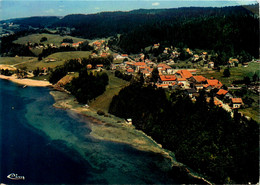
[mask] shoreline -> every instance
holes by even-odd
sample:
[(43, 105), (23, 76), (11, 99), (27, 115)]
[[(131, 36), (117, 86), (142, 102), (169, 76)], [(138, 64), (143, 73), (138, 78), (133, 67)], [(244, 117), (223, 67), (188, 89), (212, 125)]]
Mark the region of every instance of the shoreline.
[(12, 76), (14, 75), (10, 76), (0, 75), (0, 79), (8, 80), (15, 83), (22, 85), (37, 87), (48, 87), (53, 85), (47, 81), (38, 80), (28, 79), (19, 79), (15, 77), (17, 76)]
[[(70, 95), (65, 92), (56, 89), (50, 91), (50, 95), (54, 98), (54, 107), (60, 109), (72, 111), (84, 117), (89, 123), (91, 130), (90, 135), (94, 138), (114, 142), (123, 143), (129, 145), (138, 150), (147, 152), (151, 152), (159, 154), (163, 156), (167, 160), (169, 160), (169, 165), (161, 167), (167, 170), (173, 169), (177, 170), (177, 174), (183, 176), (184, 174), (184, 179), (188, 178), (193, 183), (195, 179), (196, 184), (200, 183), (213, 184), (192, 170), (184, 164), (176, 160), (174, 153), (166, 149), (165, 149), (150, 136), (145, 133), (141, 130), (137, 130), (134, 125), (130, 125), (123, 119), (110, 114), (102, 115), (98, 115), (96, 111), (91, 108), (86, 108), (79, 104), (72, 95)], [(53, 85), (46, 81), (35, 80), (29, 79), (18, 79), (14, 76), (8, 76), (0, 75), (0, 79), (7, 80), (17, 84), (35, 87), (53, 87)], [(194, 178), (193, 182), (190, 178)]]
[(209, 184), (213, 184), (192, 170), (184, 164), (176, 160), (174, 153), (166, 149), (165, 149), (150, 136), (145, 133), (141, 130), (137, 130), (134, 125), (130, 125), (123, 119), (110, 114), (102, 115), (98, 115), (96, 111), (91, 108), (86, 108), (78, 103), (73, 96), (61, 91), (50, 91), (51, 96), (53, 97), (55, 102), (53, 105), (56, 108), (72, 111), (82, 116), (87, 120), (90, 121), (89, 125), (91, 129), (91, 136), (97, 139), (127, 144), (138, 150), (147, 152), (151, 152), (160, 154), (168, 160), (170, 166), (166, 166), (165, 169), (177, 169), (181, 175), (183, 175), (189, 178), (193, 178), (197, 184), (198, 182), (203, 183)]

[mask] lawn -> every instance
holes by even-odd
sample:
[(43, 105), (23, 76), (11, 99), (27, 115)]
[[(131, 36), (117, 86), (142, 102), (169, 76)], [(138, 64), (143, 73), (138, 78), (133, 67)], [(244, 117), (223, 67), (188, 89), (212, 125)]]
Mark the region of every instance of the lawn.
[[(44, 67), (49, 68), (47, 67), (53, 68), (57, 67), (55, 66), (63, 65), (65, 61), (76, 58), (89, 58), (87, 57), (91, 54), (90, 53), (89, 51), (72, 51), (68, 52), (60, 52), (52, 54), (40, 61), (37, 60), (37, 59), (31, 62), (22, 64), (20, 65), (15, 66), (19, 68), (26, 66), (28, 70), (33, 70), (39, 67), (40, 69)], [(55, 59), (55, 61), (53, 62), (47, 62), (45, 61), (49, 58)]]
[(96, 110), (101, 110), (107, 113), (109, 109), (109, 106), (111, 102), (113, 97), (118, 94), (121, 89), (129, 84), (129, 82), (123, 80), (116, 77), (115, 77), (113, 73), (109, 71), (106, 71), (109, 77), (109, 83), (106, 88), (106, 90), (103, 94), (99, 96), (94, 100), (91, 101), (89, 105)]
[(46, 37), (47, 39), (48, 40), (41, 43), (45, 44), (51, 44), (51, 43), (57, 46), (59, 46), (62, 42), (64, 38), (68, 38), (73, 40), (74, 44), (75, 42), (84, 41), (87, 39), (78, 38), (69, 36), (61, 36), (57, 34), (48, 34), (45, 33), (41, 34), (33, 34), (23, 37), (21, 37), (14, 41), (14, 43), (22, 44), (26, 44), (30, 41), (32, 43), (40, 43), (40, 41), (42, 37)]
[(14, 65), (17, 64), (29, 61), (37, 58), (33, 57), (0, 57), (0, 64)]

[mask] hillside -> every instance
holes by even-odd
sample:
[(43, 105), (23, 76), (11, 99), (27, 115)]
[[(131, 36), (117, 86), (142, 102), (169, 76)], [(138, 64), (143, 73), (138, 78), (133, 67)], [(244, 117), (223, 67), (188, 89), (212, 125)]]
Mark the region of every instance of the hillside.
[[(181, 48), (184, 47), (195, 48), (207, 50), (213, 50), (225, 58), (242, 54), (247, 55), (251, 55), (258, 59), (259, 53), (258, 49), (259, 41), (259, 19), (256, 14), (259, 4), (254, 5), (227, 7), (220, 8), (206, 7), (173, 8), (169, 9), (142, 9), (125, 12), (103, 12), (95, 14), (78, 14), (68, 15), (62, 18), (58, 17), (35, 17), (11, 20), (16, 24), (18, 24), (22, 27), (30, 26), (38, 28), (42, 28), (47, 27), (55, 30), (60, 34), (69, 34), (73, 36), (89, 39), (108, 37), (115, 36), (110, 43), (110, 47), (128, 53), (138, 53), (143, 49), (155, 43), (160, 43), (164, 46), (170, 45)], [(120, 39), (116, 36), (121, 33)]]

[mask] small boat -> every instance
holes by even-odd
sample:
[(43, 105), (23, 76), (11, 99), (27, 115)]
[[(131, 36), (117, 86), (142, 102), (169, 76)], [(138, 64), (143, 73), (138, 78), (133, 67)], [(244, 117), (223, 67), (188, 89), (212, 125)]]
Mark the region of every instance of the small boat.
[(28, 85), (24, 85), (23, 88), (26, 88), (27, 86)]
[(18, 174), (12, 173), (10, 174), (6, 177), (12, 180), (25, 180), (25, 177), (23, 176), (18, 176)]

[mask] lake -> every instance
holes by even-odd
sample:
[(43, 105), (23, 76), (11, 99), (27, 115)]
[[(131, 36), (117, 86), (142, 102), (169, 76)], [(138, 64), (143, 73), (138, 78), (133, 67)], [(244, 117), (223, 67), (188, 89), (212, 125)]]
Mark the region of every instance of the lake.
[(157, 153), (140, 151), (126, 144), (96, 139), (90, 136), (91, 129), (88, 125), (89, 120), (84, 119), (82, 116), (71, 111), (58, 109), (53, 107), (54, 100), (50, 94), (50, 88), (32, 87), (24, 87), (5, 80), (0, 80), (0, 148), (0, 183), (14, 183), (13, 181), (6, 178), (9, 173), (16, 173), (20, 176), (25, 176), (25, 181), (14, 181), (15, 183), (34, 184), (38, 183), (45, 184), (128, 184), (172, 184), (177, 182), (174, 178), (167, 175), (167, 170), (162, 166), (167, 163), (163, 156)]

